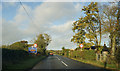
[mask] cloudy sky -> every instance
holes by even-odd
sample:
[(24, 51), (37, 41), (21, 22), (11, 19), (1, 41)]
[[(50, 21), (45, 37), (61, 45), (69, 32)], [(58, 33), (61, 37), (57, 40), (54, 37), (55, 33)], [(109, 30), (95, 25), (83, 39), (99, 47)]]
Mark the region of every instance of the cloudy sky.
[[(0, 8), (2, 11), (2, 44), (11, 44), (17, 41), (26, 40), (30, 42), (28, 43), (32, 43), (30, 41), (34, 39), (38, 34), (45, 33), (49, 34), (52, 38), (52, 40), (50, 44), (47, 48), (50, 49), (61, 49), (63, 45), (66, 48), (76, 48), (76, 44), (70, 42), (71, 39), (74, 34), (72, 31), (72, 23), (78, 19), (79, 18), (85, 15), (84, 14), (81, 10), (84, 7), (82, 6), (86, 6), (91, 3), (89, 2), (22, 2), (22, 3), (24, 7), (23, 9), (22, 5), (19, 3), (21, 2), (3, 2), (2, 5), (2, 9), (0, 6)], [(104, 41), (108, 40), (108, 38), (104, 38), (104, 35), (102, 40), (102, 42), (103, 45)], [(29, 17), (27, 14), (24, 9), (24, 8), (26, 9), (29, 15)], [(107, 34), (106, 37), (108, 36)]]

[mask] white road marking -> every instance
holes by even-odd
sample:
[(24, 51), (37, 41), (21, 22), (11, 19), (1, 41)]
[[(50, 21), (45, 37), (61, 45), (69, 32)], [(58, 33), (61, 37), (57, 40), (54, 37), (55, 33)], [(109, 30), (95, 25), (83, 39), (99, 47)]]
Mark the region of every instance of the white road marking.
[(56, 58), (59, 60), (60, 60), (58, 57)]
[(65, 66), (68, 66), (65, 62), (61, 61)]

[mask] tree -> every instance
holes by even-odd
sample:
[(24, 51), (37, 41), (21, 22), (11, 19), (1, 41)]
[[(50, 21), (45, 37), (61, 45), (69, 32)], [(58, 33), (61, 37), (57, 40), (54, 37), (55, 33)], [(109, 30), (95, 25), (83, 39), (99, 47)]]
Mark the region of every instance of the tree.
[(99, 24), (98, 13), (99, 11), (97, 6), (97, 2), (93, 3), (95, 2), (91, 2), (87, 7), (83, 6), (85, 7), (81, 10), (85, 11), (86, 16), (84, 17), (84, 21), (86, 25), (86, 30), (88, 31), (85, 35), (89, 40), (92, 44), (92, 41), (95, 42), (95, 45), (98, 45), (97, 32), (98, 27), (99, 28), (98, 22)]
[[(115, 53), (115, 51), (116, 47), (115, 49), (116, 45), (116, 38), (119, 34), (119, 25), (120, 27), (119, 23), (119, 19), (118, 21), (119, 14), (117, 5), (114, 5), (110, 7), (109, 5), (104, 5), (103, 18), (102, 22), (104, 22), (103, 27), (104, 30), (102, 31), (105, 33), (110, 33), (111, 45), (112, 51), (112, 55), (116, 54)], [(111, 4), (111, 3), (110, 2), (110, 4)]]
[(62, 47), (62, 50), (65, 50), (65, 47)]
[(62, 47), (62, 55), (66, 54), (65, 53), (65, 47)]
[(95, 45), (98, 45), (97, 32), (99, 31), (97, 31), (99, 27), (98, 22), (99, 24), (98, 12), (99, 12), (96, 1), (95, 3), (93, 2), (92, 2), (87, 6), (86, 7), (84, 6), (85, 7), (81, 10), (83, 10), (85, 14), (85, 17), (79, 18), (79, 20), (75, 21), (73, 24), (73, 29), (72, 29), (75, 34), (71, 40), (73, 42), (78, 44), (78, 47), (80, 43), (86, 44), (85, 43), (85, 38), (89, 39), (89, 41), (91, 44), (92, 46), (95, 42)]
[(116, 65), (118, 69), (120, 66), (120, 47), (118, 48), (117, 49), (115, 53), (115, 55)]
[(120, 0), (118, 3), (118, 11), (117, 16), (118, 14), (117, 19), (117, 24), (119, 24), (115, 27), (119, 28), (115, 30), (117, 30), (117, 35), (116, 44), (117, 46), (118, 44), (117, 49), (115, 53), (116, 64), (117, 63), (116, 65), (118, 70), (120, 67), (120, 41), (119, 43), (120, 37), (120, 19), (119, 21), (120, 17)]
[(85, 43), (85, 33), (86, 33), (84, 29), (86, 25), (82, 23), (85, 23), (83, 22), (83, 18), (79, 18), (79, 20), (74, 22), (73, 24), (73, 28), (72, 29), (75, 34), (71, 40), (71, 42), (77, 43), (79, 47), (80, 42), (81, 43)]
[(50, 35), (46, 34), (44, 34), (45, 42), (46, 42), (46, 46), (48, 46), (51, 41), (51, 39)]
[(40, 34), (36, 37), (38, 38), (33, 42), (36, 43), (38, 46), (38, 51), (42, 52), (41, 53), (41, 54), (45, 55), (46, 47), (48, 46), (51, 41), (51, 39), (50, 35), (46, 34)]

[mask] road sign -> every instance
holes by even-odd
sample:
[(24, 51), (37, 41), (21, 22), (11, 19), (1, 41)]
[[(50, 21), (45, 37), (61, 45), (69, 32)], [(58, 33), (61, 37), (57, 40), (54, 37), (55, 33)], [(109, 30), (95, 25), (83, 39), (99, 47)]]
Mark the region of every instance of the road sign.
[(83, 48), (83, 44), (78, 45), (82, 48)]
[(36, 42), (35, 44), (33, 44), (34, 47), (38, 47), (37, 46)]
[(37, 53), (37, 48), (32, 46), (33, 47), (28, 47), (28, 52), (31, 53)]

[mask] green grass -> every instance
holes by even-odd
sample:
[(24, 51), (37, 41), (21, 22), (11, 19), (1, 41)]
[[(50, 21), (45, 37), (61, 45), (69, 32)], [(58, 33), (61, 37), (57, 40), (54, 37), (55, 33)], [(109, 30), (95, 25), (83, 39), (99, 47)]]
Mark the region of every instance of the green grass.
[(7, 71), (12, 69), (12, 70), (16, 69), (19, 70), (17, 69), (21, 70), (26, 69), (24, 70), (32, 68), (34, 65), (47, 56), (48, 55), (41, 56), (43, 55), (37, 54), (38, 55), (28, 53), (28, 51), (22, 50), (18, 50), (12, 49), (2, 48), (2, 67), (3, 71), (6, 71), (7, 69)]
[(8, 45), (4, 45), (1, 47), (0, 48), (2, 51), (2, 71), (10, 71), (8, 70), (12, 71), (15, 70), (13, 71), (19, 70), (23, 71), (24, 70), (29, 70), (30, 69), (41, 60), (45, 58), (46, 56), (47, 58), (47, 52), (46, 54), (42, 54), (42, 51), (41, 54), (39, 50), (39, 53), (37, 55), (29, 53), (28, 51), (28, 47), (24, 45), (24, 46), (21, 44), (17, 43), (13, 45), (8, 46), (10, 45), (6, 46)]
[[(97, 61), (95, 61), (83, 60), (75, 58), (71, 58), (71, 59), (79, 61), (85, 63), (89, 64), (100, 67), (104, 68), (104, 63)], [(107, 64), (106, 70), (107, 69), (116, 70), (116, 65), (114, 64)], [(120, 71), (120, 68), (119, 69)]]
[[(99, 61), (96, 61), (96, 54), (94, 50), (84, 50), (84, 51), (72, 51), (71, 53), (69, 53), (70, 55), (69, 56), (65, 56), (65, 57), (69, 57), (70, 58), (87, 64), (90, 64), (95, 66), (102, 67), (103, 68), (104, 67), (104, 63)], [(116, 70), (116, 64), (115, 64), (115, 61), (109, 58), (108, 58), (109, 60), (108, 62), (110, 62), (110, 63), (107, 63), (107, 67), (106, 67), (107, 69), (113, 69), (113, 70)], [(110, 64), (110, 63), (112, 63)], [(120, 68), (119, 69), (120, 69)]]
[(12, 69), (20, 69), (22, 71), (24, 69), (25, 70), (30, 69), (41, 60), (45, 58), (47, 56), (35, 56), (37, 57), (27, 59), (23, 61), (21, 61), (16, 64), (9, 63), (5, 65), (8, 65), (6, 67), (8, 68), (5, 68), (9, 70)]

